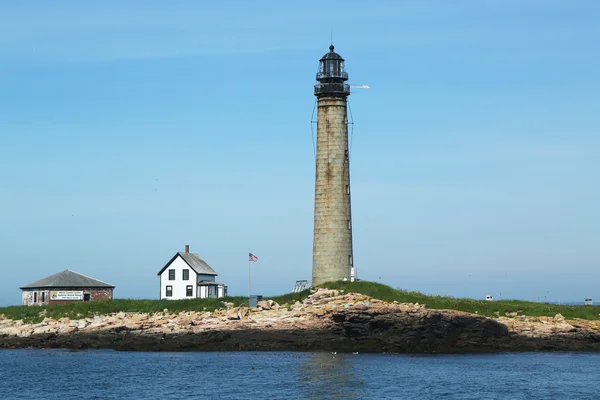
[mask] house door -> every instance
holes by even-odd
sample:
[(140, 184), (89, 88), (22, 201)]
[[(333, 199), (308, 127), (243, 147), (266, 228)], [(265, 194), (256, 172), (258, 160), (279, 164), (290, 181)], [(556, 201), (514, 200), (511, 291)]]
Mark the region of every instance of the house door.
[(83, 298), (84, 301), (90, 301), (90, 293), (84, 293)]

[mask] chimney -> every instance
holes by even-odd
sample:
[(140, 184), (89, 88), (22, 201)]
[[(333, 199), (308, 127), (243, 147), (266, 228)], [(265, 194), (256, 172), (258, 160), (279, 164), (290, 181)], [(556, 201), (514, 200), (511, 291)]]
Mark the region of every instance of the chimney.
[(185, 245), (185, 253), (189, 253), (189, 245)]

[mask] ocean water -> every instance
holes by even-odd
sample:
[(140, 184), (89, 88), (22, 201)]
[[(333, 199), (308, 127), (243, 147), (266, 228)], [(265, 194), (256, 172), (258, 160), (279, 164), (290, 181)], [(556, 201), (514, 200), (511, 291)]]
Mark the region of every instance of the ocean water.
[(122, 399), (416, 399), (600, 399), (600, 353), (515, 353), (472, 355), (391, 355), (284, 352), (195, 352), (173, 353), (123, 352), (99, 350), (80, 351), (58, 350), (0, 350), (0, 399)]

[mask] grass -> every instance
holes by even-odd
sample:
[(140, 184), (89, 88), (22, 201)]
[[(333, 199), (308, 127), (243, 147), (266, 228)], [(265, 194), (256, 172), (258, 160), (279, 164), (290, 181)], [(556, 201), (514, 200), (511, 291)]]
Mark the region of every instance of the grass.
[(577, 318), (592, 320), (600, 320), (600, 306), (569, 306), (519, 300), (497, 300), (493, 301), (477, 300), (444, 296), (432, 296), (417, 292), (412, 292), (399, 289), (394, 289), (388, 286), (372, 282), (361, 281), (357, 282), (332, 282), (321, 285), (328, 288), (360, 293), (386, 301), (410, 302), (414, 303), (425, 304), (428, 309), (447, 309), (468, 312), (490, 317), (503, 316), (508, 312), (517, 312), (524, 315), (533, 316), (554, 316), (559, 313), (568, 319)]
[[(427, 308), (458, 310), (490, 317), (503, 316), (509, 311), (530, 316), (554, 316), (559, 313), (568, 319), (577, 318), (593, 320), (599, 320), (600, 306), (561, 306), (544, 303), (515, 300), (488, 301), (442, 296), (432, 296), (417, 292), (411, 292), (394, 288), (374, 282), (361, 281), (357, 282), (332, 282), (321, 285), (323, 287), (365, 294), (374, 298), (390, 302), (413, 303), (425, 304)], [(87, 302), (39, 307), (15, 306), (0, 308), (0, 313), (13, 320), (21, 319), (25, 322), (36, 323), (42, 321), (44, 317), (56, 319), (64, 317), (79, 318), (121, 312), (134, 312), (153, 313), (167, 309), (171, 312), (192, 311), (212, 311), (223, 307), (223, 302), (231, 302), (236, 306), (247, 305), (248, 299), (244, 297), (228, 297), (221, 299), (155, 300), (142, 300), (118, 299), (107, 301)], [(310, 293), (310, 289), (302, 292), (286, 294), (269, 298), (280, 304), (290, 304), (304, 300)]]
[(184, 311), (211, 311), (224, 307), (223, 302), (230, 302), (237, 306), (247, 304), (248, 300), (246, 297), (228, 297), (219, 299), (197, 299), (175, 300), (143, 300), (119, 299), (88, 302), (75, 302), (71, 304), (67, 304), (44, 306), (13, 306), (0, 308), (0, 314), (4, 314), (7, 318), (15, 320), (21, 319), (25, 322), (30, 323), (40, 322), (46, 317), (56, 319), (66, 317), (74, 319), (87, 318), (99, 315), (121, 312), (130, 312), (153, 313), (167, 309), (171, 312), (176, 313)]
[(293, 304), (297, 301), (301, 302), (305, 299), (310, 295), (310, 288), (305, 290), (297, 293), (292, 293), (271, 297), (269, 298), (281, 305), (286, 304)]

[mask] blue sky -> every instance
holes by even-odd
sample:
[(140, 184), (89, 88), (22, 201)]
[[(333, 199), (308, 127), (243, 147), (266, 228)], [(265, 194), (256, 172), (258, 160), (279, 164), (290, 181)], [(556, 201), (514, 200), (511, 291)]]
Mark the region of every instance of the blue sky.
[(314, 159), (310, 119), (315, 100), (312, 91), (319, 58), (328, 50), (331, 35), (337, 51), (345, 58), (351, 83), (372, 88), (354, 90), (349, 99), (355, 123), (352, 144), (352, 171), (354, 258), (359, 277), (426, 293), (478, 298), (484, 297), (579, 301), (588, 296), (600, 299), (600, 186), (600, 57), (598, 49), (600, 3), (596, 1), (469, 1), (286, 2), (108, 1), (0, 2), (0, 306), (20, 303), (20, 286), (68, 268), (116, 285), (116, 298), (157, 298), (159, 269), (187, 243), (207, 260), (233, 295), (246, 295), (248, 247), (261, 259), (252, 265), (253, 293), (268, 295), (290, 292), (296, 279), (311, 279)]

